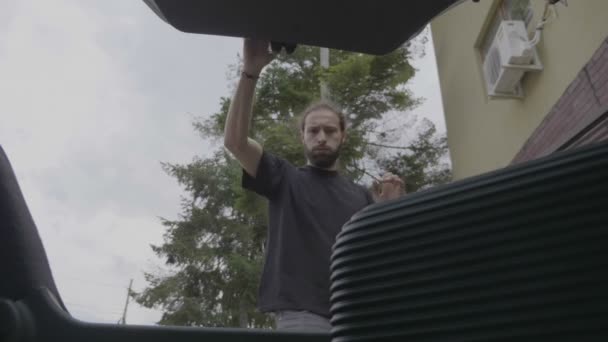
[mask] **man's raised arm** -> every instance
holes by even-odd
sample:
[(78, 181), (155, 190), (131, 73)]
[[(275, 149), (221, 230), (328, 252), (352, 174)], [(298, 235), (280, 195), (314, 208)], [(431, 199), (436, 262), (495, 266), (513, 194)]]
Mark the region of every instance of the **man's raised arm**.
[(254, 97), (255, 91), (256, 81), (262, 70), (273, 58), (272, 54), (268, 51), (269, 42), (244, 39), (243, 57), (244, 61), (242, 73), (237, 88), (230, 105), (225, 125), (224, 136), (224, 145), (235, 157), (239, 162), (245, 171), (251, 176), (255, 178), (259, 162), (262, 155), (262, 146), (257, 142), (249, 137), (249, 130)]

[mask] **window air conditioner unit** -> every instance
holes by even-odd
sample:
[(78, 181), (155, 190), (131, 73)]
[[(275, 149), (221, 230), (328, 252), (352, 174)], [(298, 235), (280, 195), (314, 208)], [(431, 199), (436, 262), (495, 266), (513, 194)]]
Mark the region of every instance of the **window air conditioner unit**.
[(501, 21), (491, 46), (487, 53), (483, 65), (483, 69), (488, 91), (489, 97), (523, 97), (520, 82), (525, 72), (542, 70), (542, 65), (538, 57), (536, 49), (530, 42), (524, 21), (515, 20)]

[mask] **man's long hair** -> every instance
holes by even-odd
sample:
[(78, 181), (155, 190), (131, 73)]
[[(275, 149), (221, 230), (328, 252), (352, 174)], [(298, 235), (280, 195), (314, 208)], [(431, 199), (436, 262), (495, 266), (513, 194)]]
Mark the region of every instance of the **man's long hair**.
[(305, 128), (305, 122), (308, 115), (312, 112), (317, 110), (324, 109), (330, 111), (334, 113), (338, 116), (340, 129), (343, 133), (346, 129), (346, 116), (338, 105), (328, 100), (323, 99), (312, 103), (300, 114), (299, 121), (299, 129), (303, 132)]

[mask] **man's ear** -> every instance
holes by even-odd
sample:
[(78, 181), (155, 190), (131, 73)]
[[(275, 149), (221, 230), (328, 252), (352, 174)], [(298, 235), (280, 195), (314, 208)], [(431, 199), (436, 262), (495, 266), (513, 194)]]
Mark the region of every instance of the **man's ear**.
[(304, 143), (304, 132), (301, 128), (299, 131), (300, 134), (299, 135), (301, 143)]
[(346, 129), (343, 133), (342, 141), (341, 142), (342, 144), (346, 142), (347, 138), (347, 134)]

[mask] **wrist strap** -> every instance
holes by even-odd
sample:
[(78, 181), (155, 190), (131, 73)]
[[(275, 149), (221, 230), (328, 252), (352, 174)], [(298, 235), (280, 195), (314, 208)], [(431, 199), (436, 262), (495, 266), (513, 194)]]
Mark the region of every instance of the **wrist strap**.
[(247, 78), (250, 79), (255, 80), (259, 79), (259, 76), (253, 75), (248, 73), (244, 71), (241, 74)]

